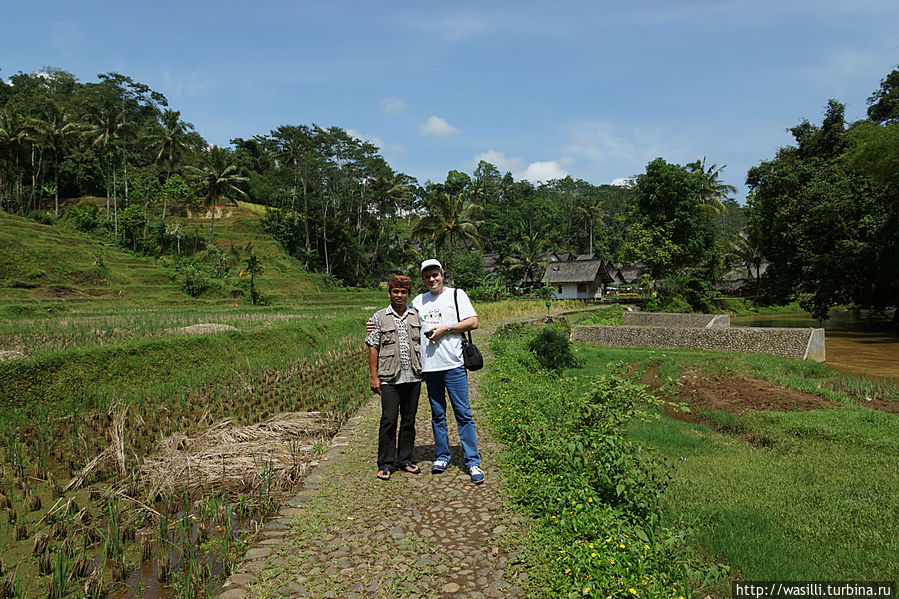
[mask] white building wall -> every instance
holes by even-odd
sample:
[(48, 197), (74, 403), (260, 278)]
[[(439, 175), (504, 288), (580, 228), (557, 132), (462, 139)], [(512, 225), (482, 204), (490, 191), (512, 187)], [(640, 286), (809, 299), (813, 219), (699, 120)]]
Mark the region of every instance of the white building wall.
[(554, 286), (553, 299), (579, 299), (579, 295), (577, 291), (577, 284), (563, 284)]

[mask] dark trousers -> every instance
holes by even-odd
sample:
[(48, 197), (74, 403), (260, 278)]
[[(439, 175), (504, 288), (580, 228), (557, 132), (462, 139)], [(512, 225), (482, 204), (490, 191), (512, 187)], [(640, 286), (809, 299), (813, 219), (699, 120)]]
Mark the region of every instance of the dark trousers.
[[(394, 469), (394, 465), (402, 466), (411, 463), (415, 439), (415, 420), (420, 392), (421, 382), (394, 385), (381, 383), (381, 396), (382, 412), (379, 429), (378, 454), (377, 460), (379, 469)], [(401, 418), (398, 440), (397, 439), (397, 426), (398, 414)]]

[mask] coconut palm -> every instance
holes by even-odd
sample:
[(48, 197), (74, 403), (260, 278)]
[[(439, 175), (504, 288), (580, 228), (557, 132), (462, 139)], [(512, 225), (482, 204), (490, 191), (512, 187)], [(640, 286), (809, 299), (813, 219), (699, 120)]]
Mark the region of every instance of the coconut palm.
[(217, 146), (213, 146), (209, 151), (203, 154), (201, 168), (187, 166), (193, 174), (195, 193), (204, 195), (211, 210), (209, 237), (207, 249), (207, 256), (212, 243), (216, 202), (221, 199), (230, 199), (224, 194), (229, 193), (244, 197), (248, 195), (236, 185), (246, 182), (247, 178), (238, 175), (236, 166), (232, 163), (228, 151)]
[(520, 241), (512, 242), (511, 247), (511, 253), (505, 260), (510, 272), (523, 274), (523, 284), (533, 283), (536, 279), (535, 275), (541, 271), (545, 264), (545, 256), (548, 250), (548, 241), (536, 233), (530, 233), (523, 236)]
[[(170, 178), (176, 165), (184, 155), (190, 151), (190, 137), (195, 134), (193, 125), (184, 121), (180, 118), (180, 112), (166, 109), (161, 116), (158, 128), (147, 136), (150, 147), (156, 154), (155, 159), (156, 163), (164, 162), (166, 166), (166, 183)], [(162, 220), (165, 220), (167, 204), (167, 198), (163, 198)]]
[[(110, 212), (110, 184), (111, 156), (116, 146), (123, 124), (121, 120), (121, 113), (117, 107), (109, 103), (102, 106), (90, 116), (90, 121), (85, 127), (83, 133), (85, 137), (91, 145), (100, 147), (104, 165), (106, 188), (106, 199), (107, 219)], [(117, 201), (113, 200), (115, 230), (117, 236)], [(117, 196), (114, 189), (112, 194)]]
[(756, 235), (749, 235), (746, 230), (742, 230), (734, 239), (728, 241), (727, 254), (739, 259), (747, 269), (747, 273), (752, 276), (752, 267), (755, 267), (755, 276), (756, 298), (758, 298), (760, 287), (760, 268), (764, 258)]
[(686, 165), (689, 171), (700, 175), (701, 183), (700, 196), (702, 204), (712, 211), (717, 216), (727, 210), (723, 201), (731, 193), (737, 192), (735, 187), (720, 181), (720, 175), (726, 165), (719, 167), (715, 164), (706, 167), (706, 157)]
[(60, 151), (66, 140), (76, 132), (78, 127), (69, 114), (54, 103), (50, 103), (41, 116), (35, 117), (30, 120), (30, 127), (39, 143), (52, 151), (54, 171), (54, 195), (55, 217), (59, 219), (59, 165)]
[(715, 164), (706, 167), (706, 157), (703, 158), (687, 165), (688, 171), (700, 174), (701, 184), (700, 194), (703, 205), (707, 206), (716, 214), (720, 214), (726, 210), (723, 200), (731, 193), (736, 191), (736, 187), (720, 182), (720, 175), (726, 165), (719, 167)]
[(588, 231), (589, 245), (589, 253), (592, 254), (594, 250), (594, 230), (596, 221), (603, 215), (603, 210), (599, 198), (592, 196), (584, 196), (576, 206), (576, 215), (577, 221), (585, 225)]
[(475, 219), (480, 207), (462, 194), (451, 195), (445, 192), (440, 192), (432, 195), (425, 202), (428, 214), (415, 223), (411, 231), (411, 238), (416, 239), (424, 238), (433, 240), (436, 249), (440, 249), (445, 245), (448, 249), (447, 271), (452, 272), (454, 244), (458, 241), (481, 248), (480, 235), (477, 230), (477, 226), (483, 222)]
[[(5, 171), (5, 183), (8, 189), (8, 195), (10, 206), (13, 202), (13, 197), (17, 195), (16, 183), (20, 181), (19, 172), (19, 150), (26, 137), (26, 131), (23, 118), (8, 108), (0, 111), (0, 149), (5, 157), (6, 166)], [(15, 178), (12, 172), (16, 173)], [(18, 197), (22, 196), (19, 192)]]

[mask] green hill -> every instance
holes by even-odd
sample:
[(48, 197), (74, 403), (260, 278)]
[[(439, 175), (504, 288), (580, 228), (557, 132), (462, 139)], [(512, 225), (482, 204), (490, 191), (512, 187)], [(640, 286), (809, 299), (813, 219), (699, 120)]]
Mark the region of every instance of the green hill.
[[(234, 302), (232, 295), (195, 299), (184, 293), (172, 270), (156, 259), (138, 255), (100, 241), (60, 224), (48, 225), (0, 211), (0, 305), (17, 305), (23, 308), (28, 305), (88, 301), (95, 305), (108, 303), (102, 300), (125, 301), (129, 304), (190, 304), (223, 301)], [(257, 253), (265, 271), (256, 277), (257, 289), (275, 303), (294, 302), (301, 296), (322, 291), (319, 277), (305, 272), (299, 262), (285, 253), (275, 241), (261, 230), (261, 210), (253, 205), (243, 204), (233, 207), (220, 207), (216, 214), (215, 242), (232, 261), (232, 276), (239, 277), (241, 268), (251, 249)], [(186, 212), (177, 218), (185, 232), (195, 230), (205, 236), (209, 223), (208, 214)]]

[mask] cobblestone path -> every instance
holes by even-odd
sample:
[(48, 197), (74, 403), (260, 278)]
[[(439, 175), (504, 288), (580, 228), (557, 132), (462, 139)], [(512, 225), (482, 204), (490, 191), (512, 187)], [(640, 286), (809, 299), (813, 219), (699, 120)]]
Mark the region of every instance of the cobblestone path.
[[(472, 402), (486, 482), (478, 487), (472, 484), (464, 467), (455, 422), (448, 413), (453, 461), (447, 472), (434, 476), (428, 471), (434, 456), (429, 407), (423, 383), (418, 413), (416, 447), (413, 458), (423, 471), (418, 476), (397, 472), (388, 482), (375, 478), (379, 398), (372, 398), (340, 432), (299, 491), (278, 514), (267, 523), (241, 566), (222, 589), (221, 599), (284, 597), (337, 598), (388, 597), (392, 598), (485, 597), (524, 597), (528, 579), (519, 555), (525, 520), (504, 506), (496, 460), (498, 446), (488, 436), (485, 415), (478, 409), (478, 373), (470, 374)], [(480, 347), (486, 346), (487, 333), (479, 331), (475, 338)]]

